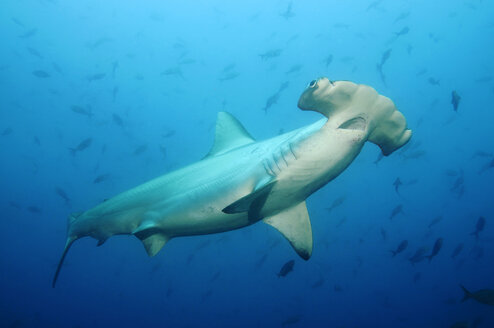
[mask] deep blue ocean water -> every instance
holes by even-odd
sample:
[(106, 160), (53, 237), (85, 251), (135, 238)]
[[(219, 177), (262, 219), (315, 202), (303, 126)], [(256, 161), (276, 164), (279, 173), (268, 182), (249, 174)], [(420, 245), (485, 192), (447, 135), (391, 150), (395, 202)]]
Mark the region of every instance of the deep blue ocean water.
[[(0, 193), (0, 327), (456, 327), (494, 327), (494, 307), (471, 300), (464, 301), (460, 283), (470, 290), (494, 289), (494, 2), (486, 0), (424, 1), (385, 0), (369, 1), (118, 1), (4, 0), (0, 5)], [(69, 252), (55, 290), (50, 286), (66, 237), (67, 218), (70, 213), (84, 211), (125, 190), (201, 159), (211, 148), (217, 111), (228, 111), (237, 117), (258, 141), (311, 123), (322, 117), (319, 113), (300, 111), (296, 104), (307, 83), (320, 76), (366, 84), (393, 100), (414, 133), (409, 145), (380, 160), (379, 148), (369, 142), (349, 168), (307, 200), (314, 238), (312, 259), (304, 262), (278, 232), (262, 223), (228, 233), (172, 239), (155, 258), (148, 257), (140, 241), (132, 236), (114, 236), (99, 248), (91, 237), (78, 240)], [(443, 239), (443, 246), (432, 260), (423, 259), (413, 265), (409, 259), (423, 246), (430, 255), (437, 239)], [(293, 271), (283, 277), (277, 277), (282, 265), (294, 259)], [(391, 253), (405, 239), (409, 245), (393, 258)], [(452, 103), (453, 91), (462, 98), (456, 111)], [(481, 217), (485, 220), (477, 239), (473, 234)], [(463, 247), (456, 257), (451, 256), (459, 244)]]

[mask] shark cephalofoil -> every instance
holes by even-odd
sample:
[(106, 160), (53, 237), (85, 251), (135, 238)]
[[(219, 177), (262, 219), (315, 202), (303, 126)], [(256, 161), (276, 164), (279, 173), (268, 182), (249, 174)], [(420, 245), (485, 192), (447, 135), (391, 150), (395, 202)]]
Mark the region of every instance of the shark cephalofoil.
[(408, 142), (411, 136), (411, 130), (407, 129), (405, 117), (398, 111), (390, 99), (380, 95), (371, 87), (346, 81), (330, 81), (325, 77), (311, 82), (299, 98), (298, 107), (304, 110), (316, 111), (326, 116), (315, 123), (264, 141), (256, 142), (239, 122), (232, 115), (221, 111), (218, 116), (213, 147), (205, 158), (186, 167), (164, 175), (118, 195), (82, 213), (75, 213), (69, 216), (66, 244), (53, 280), (54, 287), (67, 252), (75, 240), (88, 236), (95, 238), (100, 246), (112, 235), (125, 234), (133, 235), (141, 240), (148, 254), (154, 257), (170, 239), (177, 237), (218, 233), (245, 227), (260, 221), (272, 226), (285, 236), (297, 253), (306, 261), (311, 256), (313, 244), (311, 224), (305, 202), (306, 198), (343, 172), (359, 153), (367, 140), (377, 144), (381, 149), (384, 155), (388, 155)]

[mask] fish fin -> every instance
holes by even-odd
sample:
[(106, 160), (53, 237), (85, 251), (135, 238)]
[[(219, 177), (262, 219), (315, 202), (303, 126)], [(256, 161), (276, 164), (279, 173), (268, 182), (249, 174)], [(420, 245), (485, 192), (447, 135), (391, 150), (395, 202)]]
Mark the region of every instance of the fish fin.
[(276, 182), (276, 180), (269, 179), (268, 182), (264, 182), (260, 183), (259, 187), (256, 187), (253, 192), (239, 199), (223, 209), (222, 211), (227, 214), (232, 214), (237, 213), (248, 212), (248, 217), (249, 221), (255, 221), (261, 219), (260, 212), (270, 193)]
[(263, 219), (263, 222), (275, 228), (287, 239), (298, 254), (300, 256), (305, 260), (309, 259), (312, 253), (313, 243), (312, 230), (310, 220), (305, 200), (297, 205), (268, 218)]
[(464, 293), (464, 296), (462, 300), (460, 301), (463, 302), (467, 300), (467, 299), (471, 298), (471, 293), (462, 285), (459, 286), (462, 288), (462, 289)]
[(170, 238), (167, 236), (161, 233), (156, 233), (151, 235), (150, 235), (141, 240), (146, 250), (148, 255), (151, 257), (155, 256), (162, 248)]
[(219, 112), (217, 118), (215, 132), (215, 140), (210, 152), (205, 156), (208, 157), (219, 155), (248, 144), (255, 142), (254, 138), (250, 135), (240, 122), (232, 115), (226, 112)]
[(55, 288), (56, 283), (61, 269), (64, 262), (66, 256), (71, 246), (76, 239), (77, 241), (77, 238), (72, 236), (67, 238), (64, 250), (58, 264), (52, 283), (52, 288)]

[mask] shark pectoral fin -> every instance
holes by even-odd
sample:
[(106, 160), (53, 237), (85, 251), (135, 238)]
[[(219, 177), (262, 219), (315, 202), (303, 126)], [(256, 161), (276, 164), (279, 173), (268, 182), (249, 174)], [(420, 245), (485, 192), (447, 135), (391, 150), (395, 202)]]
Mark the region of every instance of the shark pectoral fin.
[(251, 193), (241, 198), (223, 209), (222, 211), (227, 214), (232, 214), (237, 213), (248, 212), (249, 221), (255, 221), (261, 219), (260, 212), (270, 193), (272, 189), (276, 183), (276, 180), (272, 180), (272, 181), (265, 183), (261, 186), (257, 188)]
[(162, 248), (170, 238), (161, 233), (156, 233), (154, 234), (149, 236), (141, 240), (146, 250), (148, 255), (151, 257), (156, 255)]
[(238, 120), (232, 115), (226, 112), (219, 112), (217, 118), (215, 133), (215, 140), (213, 146), (210, 151), (206, 156), (207, 157), (213, 156), (225, 153), (233, 149), (255, 142), (254, 138), (250, 135)]
[(306, 202), (304, 201), (293, 207), (263, 220), (267, 224), (275, 228), (287, 239), (295, 250), (304, 260), (308, 260), (312, 254), (313, 242), (311, 225), (310, 220), (306, 206)]

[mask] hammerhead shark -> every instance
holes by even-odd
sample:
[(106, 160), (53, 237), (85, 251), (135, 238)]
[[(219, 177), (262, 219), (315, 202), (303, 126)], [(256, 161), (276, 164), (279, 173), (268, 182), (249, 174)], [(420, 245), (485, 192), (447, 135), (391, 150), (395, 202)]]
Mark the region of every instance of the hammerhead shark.
[(98, 245), (102, 245), (110, 236), (121, 234), (133, 235), (141, 240), (149, 256), (155, 256), (168, 241), (176, 237), (219, 233), (245, 227), (261, 221), (277, 229), (289, 242), (297, 253), (306, 261), (311, 257), (313, 245), (312, 230), (306, 203), (308, 197), (344, 171), (359, 153), (367, 140), (378, 145), (385, 156), (406, 144), (411, 137), (411, 130), (407, 129), (406, 119), (390, 99), (378, 94), (373, 88), (347, 81), (331, 81), (324, 77), (310, 82), (298, 101), (299, 109), (319, 112), (325, 117), (309, 125), (264, 141), (256, 141), (230, 113), (218, 112), (214, 143), (211, 150), (202, 160), (154, 179), (105, 201), (93, 208), (81, 213), (74, 213), (69, 216), (66, 243), (52, 283), (54, 288), (64, 260), (72, 244), (78, 239), (88, 236), (98, 239)]

